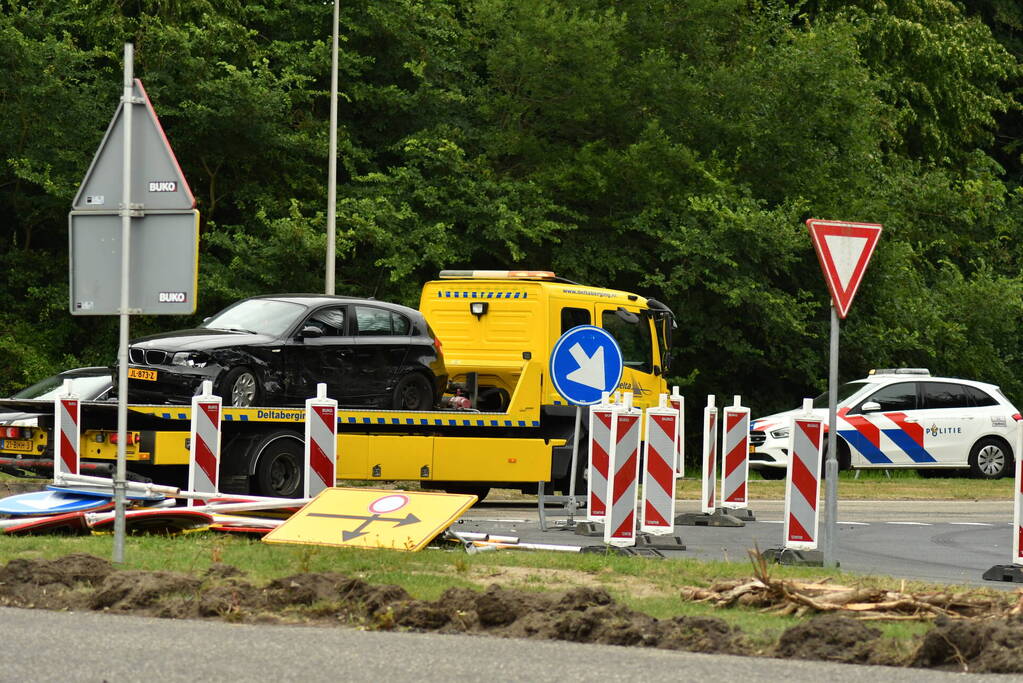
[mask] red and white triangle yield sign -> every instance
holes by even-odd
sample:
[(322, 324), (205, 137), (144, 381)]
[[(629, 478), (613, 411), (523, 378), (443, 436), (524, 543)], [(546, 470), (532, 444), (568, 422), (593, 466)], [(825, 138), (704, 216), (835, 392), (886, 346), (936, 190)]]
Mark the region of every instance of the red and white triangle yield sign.
[(882, 230), (882, 225), (876, 224), (810, 219), (806, 221), (838, 318), (845, 319)]

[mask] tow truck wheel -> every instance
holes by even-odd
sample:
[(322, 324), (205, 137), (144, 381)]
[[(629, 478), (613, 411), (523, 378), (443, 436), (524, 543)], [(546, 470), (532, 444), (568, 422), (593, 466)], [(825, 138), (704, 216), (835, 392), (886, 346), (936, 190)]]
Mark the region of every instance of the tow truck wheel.
[(293, 432), (280, 432), (271, 435), (264, 441), (258, 452), (256, 467), (256, 481), (259, 491), (264, 495), (277, 497), (296, 498), (303, 494), (304, 451), (302, 440)]

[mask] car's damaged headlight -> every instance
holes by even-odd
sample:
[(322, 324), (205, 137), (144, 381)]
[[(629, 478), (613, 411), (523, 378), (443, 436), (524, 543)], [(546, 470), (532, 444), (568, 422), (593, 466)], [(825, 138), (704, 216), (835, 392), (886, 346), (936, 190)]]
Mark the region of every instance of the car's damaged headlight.
[(209, 357), (204, 353), (184, 351), (186, 352), (178, 352), (173, 355), (171, 363), (178, 366), (201, 368), (205, 367), (209, 361)]

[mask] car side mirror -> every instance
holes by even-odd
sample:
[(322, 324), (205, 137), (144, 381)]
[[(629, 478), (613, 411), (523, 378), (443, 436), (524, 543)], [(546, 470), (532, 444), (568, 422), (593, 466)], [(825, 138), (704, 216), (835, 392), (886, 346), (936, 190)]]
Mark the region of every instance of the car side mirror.
[(320, 327), (313, 325), (305, 325), (301, 330), (299, 334), (299, 338), (315, 338), (323, 336), (323, 331)]
[(868, 412), (875, 412), (881, 410), (881, 406), (878, 402), (874, 401), (868, 401), (861, 405), (861, 411), (865, 413)]

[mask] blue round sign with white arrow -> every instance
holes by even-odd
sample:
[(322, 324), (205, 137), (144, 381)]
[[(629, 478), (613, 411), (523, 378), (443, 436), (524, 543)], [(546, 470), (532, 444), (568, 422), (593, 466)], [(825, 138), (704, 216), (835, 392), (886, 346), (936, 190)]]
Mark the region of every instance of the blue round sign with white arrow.
[(603, 329), (595, 326), (584, 325), (575, 327), (562, 334), (553, 347), (550, 358), (550, 377), (558, 393), (570, 403), (578, 405), (591, 405), (600, 402), (602, 392), (614, 392), (620, 382), (623, 370), (623, 359), (620, 347), (612, 335)]

